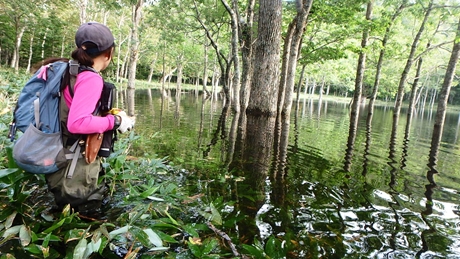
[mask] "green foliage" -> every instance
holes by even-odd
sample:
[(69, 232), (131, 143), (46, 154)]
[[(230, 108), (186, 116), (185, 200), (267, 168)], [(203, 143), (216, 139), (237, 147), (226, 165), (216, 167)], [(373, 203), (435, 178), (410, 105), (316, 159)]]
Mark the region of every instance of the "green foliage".
[[(210, 223), (219, 228), (238, 220), (230, 214), (222, 214), (224, 207), (232, 204), (219, 199), (212, 201), (199, 200), (200, 196), (190, 197), (185, 193), (181, 183), (176, 177), (181, 170), (173, 168), (165, 158), (160, 159), (153, 157), (137, 158), (130, 156), (133, 143), (143, 140), (133, 132), (116, 142), (116, 152), (104, 161), (103, 166), (106, 172), (104, 179), (109, 183), (114, 206), (106, 208), (107, 219), (89, 220), (72, 211), (69, 206), (58, 212), (51, 211), (50, 193), (46, 190), (44, 176), (27, 173), (16, 167), (11, 157), (11, 144), (6, 138), (7, 126), (10, 116), (1, 116), (0, 121), (0, 139), (6, 147), (2, 149), (2, 166), (0, 170), (0, 247), (11, 247), (9, 251), (21, 258), (29, 257), (50, 258), (117, 258), (121, 256), (125, 258), (171, 258), (184, 256), (188, 258), (217, 258), (228, 257), (229, 253), (228, 249), (206, 224)], [(16, 91), (5, 86), (0, 93), (10, 105), (14, 101), (4, 93), (10, 91), (14, 97)], [(191, 218), (187, 215), (193, 214), (200, 216)], [(5, 254), (6, 258), (13, 258), (11, 254)]]

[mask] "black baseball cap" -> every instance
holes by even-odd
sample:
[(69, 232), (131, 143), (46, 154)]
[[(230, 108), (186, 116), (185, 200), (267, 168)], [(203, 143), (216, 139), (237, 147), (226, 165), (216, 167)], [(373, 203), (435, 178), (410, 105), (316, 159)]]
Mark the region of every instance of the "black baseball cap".
[(114, 46), (114, 39), (113, 35), (108, 27), (100, 23), (96, 22), (88, 22), (81, 25), (77, 31), (75, 36), (75, 40), (76, 46), (80, 48), (86, 43), (92, 43), (96, 45), (96, 48), (86, 49), (86, 53), (87, 52), (91, 54), (96, 54), (106, 50)]

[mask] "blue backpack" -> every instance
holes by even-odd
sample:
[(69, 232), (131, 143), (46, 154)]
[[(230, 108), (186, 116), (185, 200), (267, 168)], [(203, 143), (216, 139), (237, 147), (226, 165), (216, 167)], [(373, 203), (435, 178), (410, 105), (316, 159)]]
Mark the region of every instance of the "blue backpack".
[(27, 172), (38, 174), (48, 174), (53, 173), (67, 165), (67, 160), (72, 159), (74, 154), (65, 150), (63, 146), (60, 125), (59, 109), (61, 92), (61, 84), (69, 66), (69, 62), (58, 61), (41, 67), (26, 84), (20, 94), (14, 112), (13, 121), (10, 127), (9, 137), (13, 142), (15, 138), (16, 128), (23, 133), (14, 144), (13, 149), (13, 157), (17, 165)]
[[(60, 131), (59, 112), (59, 106), (61, 90), (61, 82), (68, 66), (68, 62), (58, 61), (42, 67), (38, 70), (26, 84), (19, 96), (14, 114), (14, 120), (16, 128), (23, 132), (25, 132), (31, 123), (39, 130), (46, 133), (55, 133)], [(39, 102), (39, 115), (37, 119), (35, 115), (34, 103)]]

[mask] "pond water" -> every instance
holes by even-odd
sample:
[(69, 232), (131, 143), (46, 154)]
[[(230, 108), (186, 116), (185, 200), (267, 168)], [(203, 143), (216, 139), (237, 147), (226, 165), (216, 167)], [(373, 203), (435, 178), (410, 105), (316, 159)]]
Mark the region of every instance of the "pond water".
[[(367, 107), (362, 106), (353, 153), (346, 149), (349, 130), (349, 113), (348, 104), (331, 101), (303, 100), (293, 105), (290, 139), (287, 162), (287, 173), (283, 181), (273, 181), (268, 177), (265, 183), (263, 202), (256, 208), (254, 213), (246, 215), (230, 202), (242, 197), (254, 195), (249, 187), (244, 194), (240, 189), (234, 194), (240, 178), (215, 169), (223, 168), (228, 148), (227, 135), (217, 130), (223, 102), (220, 98), (203, 101), (201, 96), (184, 92), (179, 100), (174, 97), (162, 99), (158, 91), (137, 90), (136, 95), (136, 132), (144, 137), (141, 147), (137, 145), (135, 151), (138, 156), (157, 154), (168, 159), (190, 171), (186, 181), (191, 195), (202, 193), (208, 203), (220, 198), (229, 203), (222, 216), (247, 217), (257, 230), (256, 236), (262, 240), (273, 234), (286, 242), (297, 251), (291, 257), (311, 258), (460, 258), (459, 180), (460, 153), (459, 138), (460, 118), (458, 113), (447, 113), (442, 142), (434, 164), (428, 167), (431, 138), (436, 111), (428, 109), (417, 111), (413, 118), (410, 131), (405, 133), (406, 119), (406, 110), (402, 109), (395, 140), (391, 141), (392, 121), (392, 106), (376, 106), (371, 127), (366, 126)], [(238, 224), (226, 226), (226, 232), (237, 232)], [(226, 120), (225, 128), (229, 128), (231, 124), (231, 114)], [(427, 179), (435, 168), (434, 182)]]

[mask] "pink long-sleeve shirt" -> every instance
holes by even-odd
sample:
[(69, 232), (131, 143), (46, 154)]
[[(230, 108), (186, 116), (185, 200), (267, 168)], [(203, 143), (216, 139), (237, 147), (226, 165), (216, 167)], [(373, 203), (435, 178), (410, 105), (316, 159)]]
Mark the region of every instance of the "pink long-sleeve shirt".
[(66, 103), (69, 107), (69, 111), (67, 123), (67, 127), (70, 133), (77, 134), (82, 134), (101, 133), (113, 129), (114, 125), (114, 116), (110, 115), (104, 117), (94, 116), (92, 115), (100, 98), (103, 87), (103, 79), (99, 74), (89, 71), (84, 71), (78, 74), (74, 88), (74, 95), (72, 99), (68, 87), (64, 91), (64, 96)]

